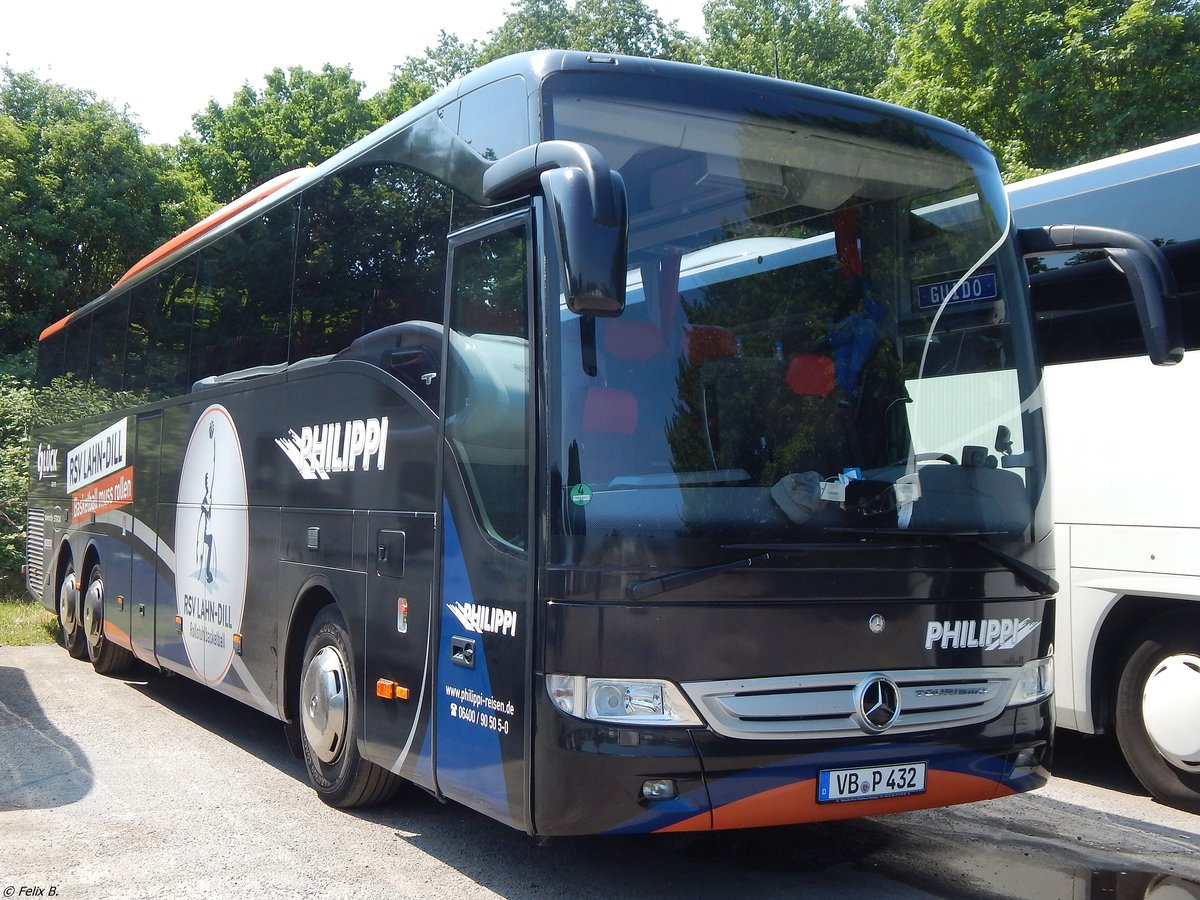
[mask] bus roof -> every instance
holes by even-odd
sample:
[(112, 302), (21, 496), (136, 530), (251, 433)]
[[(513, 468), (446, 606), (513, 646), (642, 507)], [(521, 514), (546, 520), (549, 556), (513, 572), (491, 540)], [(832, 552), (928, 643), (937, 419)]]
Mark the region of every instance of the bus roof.
[(1112, 186), (1157, 174), (1200, 164), (1200, 133), (1184, 137), (1072, 167), (1010, 184), (1006, 187), (1015, 206), (1030, 206), (1060, 197), (1065, 193), (1076, 194)]

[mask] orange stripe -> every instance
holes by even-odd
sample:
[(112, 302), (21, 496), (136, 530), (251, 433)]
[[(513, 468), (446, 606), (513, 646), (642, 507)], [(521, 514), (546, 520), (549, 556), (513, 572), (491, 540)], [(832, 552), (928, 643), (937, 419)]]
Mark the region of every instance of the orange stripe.
[(126, 631), (115, 624), (111, 620), (105, 619), (103, 625), (105, 638), (122, 647), (132, 650), (133, 648), (131, 636)]
[[(283, 173), (221, 208), (175, 237), (169, 240), (145, 256), (126, 271), (113, 286), (114, 288), (212, 230), (216, 227), (257, 202), (285, 187), (307, 171), (302, 168)], [(72, 318), (73, 312), (49, 326), (40, 333), (39, 340), (44, 340), (64, 329)]]
[(39, 334), (39, 341), (42, 341), (64, 329), (72, 317), (72, 312), (46, 328)]
[[(870, 816), (966, 803), (1017, 793), (1012, 788), (992, 780), (966, 774), (934, 770), (929, 772), (925, 793), (892, 798), (820, 804), (816, 801), (816, 779), (787, 784), (718, 807), (712, 811), (712, 829), (719, 830), (793, 824)], [(703, 813), (657, 830), (664, 832), (703, 830), (709, 813)]]
[(299, 177), (307, 169), (297, 169), (279, 175), (226, 205), (149, 253), (124, 273), (114, 286), (118, 286), (138, 273), (205, 234), (255, 203), (276, 192)]

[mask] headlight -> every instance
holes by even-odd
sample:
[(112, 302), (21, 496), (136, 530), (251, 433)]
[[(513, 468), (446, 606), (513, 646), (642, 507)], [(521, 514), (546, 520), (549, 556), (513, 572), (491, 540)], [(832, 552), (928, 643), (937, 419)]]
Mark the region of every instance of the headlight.
[(1010, 707), (1028, 704), (1048, 698), (1053, 694), (1054, 686), (1053, 657), (1031, 660), (1024, 665), (1019, 675), (1008, 703)]
[(601, 679), (572, 675), (547, 674), (545, 678), (547, 691), (554, 704), (566, 714), (611, 724), (697, 726), (704, 725), (678, 687), (671, 682), (654, 679)]

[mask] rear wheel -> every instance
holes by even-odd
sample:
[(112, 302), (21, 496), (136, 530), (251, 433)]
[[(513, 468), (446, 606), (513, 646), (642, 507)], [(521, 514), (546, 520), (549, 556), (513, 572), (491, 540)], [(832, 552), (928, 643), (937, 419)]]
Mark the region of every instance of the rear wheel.
[(68, 564), (59, 588), (58, 601), (58, 614), (61, 631), (61, 642), (72, 658), (87, 659), (87, 647), (81, 615), (79, 588), (73, 564)]
[(1155, 799), (1177, 808), (1200, 813), (1200, 613), (1189, 611), (1170, 613), (1148, 622), (1127, 645), (1119, 680), (1116, 704), (1116, 731), (1123, 752), (1133, 772)]
[(343, 808), (371, 805), (388, 801), (394, 797), (402, 783), (399, 777), (375, 764), (363, 759), (359, 752), (356, 737), (361, 710), (359, 689), (353, 674), (353, 654), (348, 631), (336, 607), (328, 606), (319, 613), (310, 630), (301, 671), (297, 709), (302, 754), (311, 780), (321, 799), (331, 806)]
[(103, 605), (104, 601), (104, 585), (101, 564), (95, 563), (89, 572), (87, 588), (82, 600), (82, 609), (83, 629), (86, 639), (87, 654), (97, 672), (106, 675), (114, 674), (125, 671), (132, 665), (134, 658), (131, 652), (107, 639), (104, 633)]

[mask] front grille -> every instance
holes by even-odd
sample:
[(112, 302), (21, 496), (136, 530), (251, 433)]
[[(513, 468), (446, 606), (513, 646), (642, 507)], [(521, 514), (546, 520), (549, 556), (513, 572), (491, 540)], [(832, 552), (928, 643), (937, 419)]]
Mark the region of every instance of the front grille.
[(911, 670), (876, 673), (867, 672), (684, 683), (682, 687), (714, 731), (728, 737), (748, 739), (828, 739), (862, 737), (865, 732), (853, 721), (855, 688), (871, 675), (882, 674), (892, 679), (900, 689), (900, 714), (887, 732), (887, 736), (983, 723), (996, 717), (1005, 707), (1022, 669), (995, 667), (991, 668)]
[(26, 534), (26, 583), (29, 590), (36, 596), (41, 597), (45, 582), (44, 562), (45, 558), (45, 512), (40, 509), (29, 508), (27, 513)]

